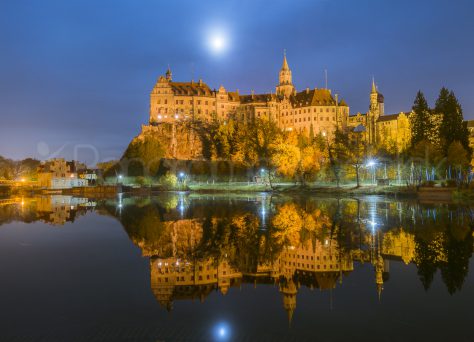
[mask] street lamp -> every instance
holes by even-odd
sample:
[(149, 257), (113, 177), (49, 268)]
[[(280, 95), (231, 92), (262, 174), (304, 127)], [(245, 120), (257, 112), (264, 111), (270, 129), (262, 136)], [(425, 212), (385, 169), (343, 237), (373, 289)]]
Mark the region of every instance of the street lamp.
[(366, 164), (367, 168), (370, 168), (372, 171), (372, 183), (375, 184), (375, 170), (377, 163), (377, 161), (373, 159), (369, 159)]

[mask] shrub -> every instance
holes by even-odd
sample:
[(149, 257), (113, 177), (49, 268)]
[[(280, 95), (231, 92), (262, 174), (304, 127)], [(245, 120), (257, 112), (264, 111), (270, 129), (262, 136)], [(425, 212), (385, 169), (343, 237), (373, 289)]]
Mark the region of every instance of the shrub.
[(159, 182), (166, 190), (171, 190), (176, 188), (178, 181), (177, 177), (176, 175), (169, 172), (166, 173), (166, 174), (160, 177)]

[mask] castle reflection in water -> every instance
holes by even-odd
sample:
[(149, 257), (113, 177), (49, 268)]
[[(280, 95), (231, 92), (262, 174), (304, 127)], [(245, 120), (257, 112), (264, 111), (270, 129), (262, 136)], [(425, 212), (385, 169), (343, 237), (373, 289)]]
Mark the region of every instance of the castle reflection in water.
[(415, 264), (421, 284), (428, 290), (435, 274), (439, 271), (449, 293), (461, 290), (468, 271), (469, 261), (473, 251), (473, 212), (470, 206), (438, 203), (422, 203), (415, 201), (396, 201), (382, 197), (371, 197), (343, 199), (273, 196), (267, 194), (253, 195), (214, 196), (174, 193), (155, 197), (139, 198), (127, 198), (120, 196), (115, 199), (95, 201), (61, 196), (55, 197), (24, 200), (15, 206), (0, 204), (0, 221), (7, 215), (11, 220), (14, 215), (5, 213), (5, 208), (16, 208), (17, 219), (28, 220), (40, 219), (55, 224), (62, 224), (93, 208), (97, 213), (115, 217), (121, 222), (133, 242), (150, 261), (151, 290), (159, 303), (168, 310), (172, 309), (174, 300), (203, 300), (213, 291), (219, 290), (224, 295), (233, 287), (239, 287), (243, 284), (277, 284), (290, 321), (297, 305), (296, 296), (301, 287), (324, 290), (330, 290), (342, 285), (345, 278), (358, 269), (354, 265), (370, 263), (373, 267), (372, 282), (375, 296), (382, 296), (385, 282), (389, 281), (390, 263)]

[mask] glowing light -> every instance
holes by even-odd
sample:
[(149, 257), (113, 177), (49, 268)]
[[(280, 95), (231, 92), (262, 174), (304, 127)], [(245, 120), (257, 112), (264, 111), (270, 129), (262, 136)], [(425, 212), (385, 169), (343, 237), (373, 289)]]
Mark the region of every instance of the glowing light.
[(175, 119), (178, 119), (179, 117), (179, 115), (177, 113), (175, 116)]
[(212, 49), (216, 52), (218, 52), (222, 51), (225, 47), (225, 40), (223, 36), (221, 35), (216, 35), (211, 38), (211, 45)]
[(367, 167), (372, 167), (376, 165), (376, 161), (372, 159), (369, 159), (367, 162)]
[(214, 335), (217, 341), (218, 340), (226, 340), (230, 339), (231, 335), (231, 330), (228, 324), (223, 322), (216, 325), (213, 330), (214, 330)]

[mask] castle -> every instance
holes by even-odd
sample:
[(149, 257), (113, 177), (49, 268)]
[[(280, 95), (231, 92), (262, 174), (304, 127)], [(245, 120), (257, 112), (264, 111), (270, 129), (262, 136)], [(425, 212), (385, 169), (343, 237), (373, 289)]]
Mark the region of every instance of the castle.
[(285, 52), (279, 75), (279, 81), (274, 92), (259, 94), (252, 93), (248, 95), (244, 95), (226, 90), (221, 84), (218, 90), (213, 90), (201, 80), (197, 82), (174, 82), (169, 67), (164, 76), (160, 76), (150, 95), (149, 121), (150, 125), (157, 125), (164, 122), (173, 123), (189, 120), (211, 121), (215, 119), (224, 120), (231, 118), (238, 120), (250, 120), (256, 118), (265, 118), (276, 121), (283, 130), (293, 130), (311, 136), (320, 134), (331, 139), (337, 129), (343, 130), (352, 129), (362, 124), (365, 128), (364, 137), (368, 143), (384, 145), (402, 151), (409, 145), (411, 133), (409, 118), (410, 113), (401, 113), (388, 115), (384, 114), (384, 97), (378, 91), (374, 80), (372, 84), (369, 112), (350, 116), (350, 109), (346, 102), (337, 95), (333, 95), (330, 89), (322, 88), (306, 89), (298, 92), (292, 81), (292, 72), (289, 66)]

